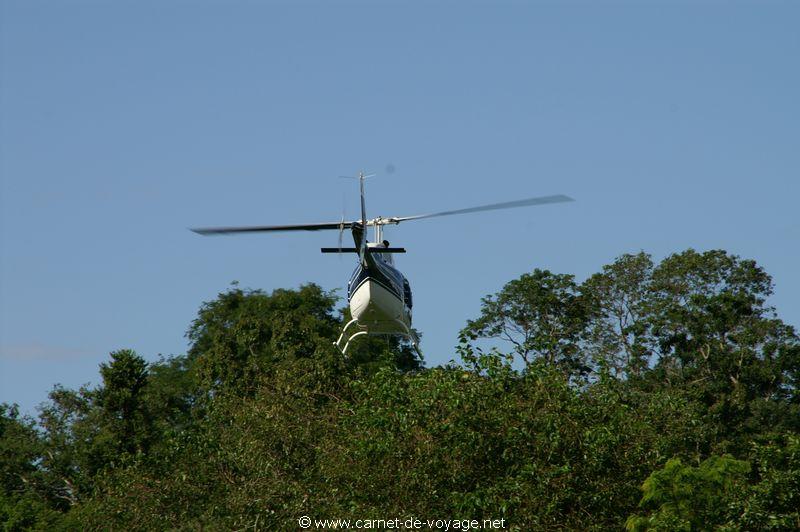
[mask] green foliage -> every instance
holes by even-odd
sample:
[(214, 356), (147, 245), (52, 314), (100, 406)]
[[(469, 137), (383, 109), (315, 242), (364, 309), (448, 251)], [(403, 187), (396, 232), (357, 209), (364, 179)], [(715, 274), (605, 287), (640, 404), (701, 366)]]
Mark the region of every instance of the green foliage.
[(733, 513), (734, 517), (728, 522), (728, 530), (745, 529), (753, 530), (778, 530), (787, 531), (800, 529), (800, 434), (787, 434), (766, 443), (754, 443), (751, 454), (758, 482), (752, 485), (748, 491), (734, 503)]
[(614, 263), (604, 266), (601, 272), (590, 276), (579, 289), (592, 311), (584, 336), (586, 340), (584, 348), (595, 366), (617, 377), (640, 377), (647, 368), (651, 349), (651, 341), (648, 336), (650, 311), (648, 304), (651, 296), (651, 278), (653, 271), (653, 261), (647, 253), (641, 252), (635, 255), (625, 254), (616, 259)]
[[(313, 284), (307, 284), (296, 290), (275, 290), (270, 295), (258, 290), (229, 289), (215, 300), (204, 304), (187, 334), (191, 344), (188, 358), (196, 364), (198, 379), (203, 388), (214, 393), (223, 392), (239, 395), (253, 395), (261, 381), (270, 378), (271, 372), (280, 365), (302, 359), (313, 359), (334, 368), (341, 366), (341, 357), (332, 344), (339, 334), (342, 324), (335, 316), (336, 297)], [(408, 346), (394, 339), (383, 341), (373, 338), (355, 347), (350, 359), (351, 363), (367, 367), (389, 364), (407, 370), (419, 368), (419, 361)]]
[[(412, 345), (404, 337), (388, 336), (370, 336), (362, 337), (351, 344), (348, 350), (346, 363), (353, 369), (359, 371), (362, 376), (370, 375), (384, 367), (392, 367), (404, 372), (420, 370), (422, 366), (422, 360), (419, 354), (414, 350)], [(341, 326), (347, 323), (352, 319), (350, 309), (346, 307), (342, 312)], [(418, 337), (423, 337), (418, 331), (414, 330)]]
[(0, 493), (0, 529), (4, 532), (13, 532), (29, 530), (45, 531), (54, 530), (63, 521), (63, 514), (52, 508), (39, 497), (32, 493), (26, 493), (21, 496), (13, 497), (6, 494)]
[(105, 464), (103, 458), (95, 453), (94, 439), (93, 435), (97, 432), (98, 413), (92, 409), (93, 399), (92, 391), (83, 386), (79, 391), (68, 390), (56, 385), (49, 395), (50, 401), (41, 408), (39, 423), (41, 427), (44, 452), (41, 457), (42, 469), (48, 484), (49, 497), (60, 509), (66, 509), (78, 502), (80, 498), (91, 493), (92, 478)]
[[(648, 378), (654, 384), (664, 383), (689, 389), (699, 401), (708, 408), (708, 422), (716, 425), (721, 451), (746, 452), (748, 440), (763, 430), (798, 430), (800, 419), (796, 384), (800, 361), (800, 342), (793, 328), (778, 320), (772, 308), (765, 305), (766, 298), (772, 293), (772, 279), (753, 262), (718, 251), (700, 253), (690, 250), (667, 258), (654, 270), (651, 283), (651, 315), (649, 322), (658, 360)], [(765, 424), (766, 419), (777, 421), (774, 425)]]
[(100, 364), (100, 372), (104, 385), (95, 394), (95, 403), (100, 413), (103, 435), (95, 439), (108, 446), (109, 460), (118, 455), (133, 455), (146, 452), (153, 437), (151, 418), (144, 402), (144, 389), (148, 381), (147, 363), (133, 351), (125, 349), (111, 353), (111, 363)]
[(153, 529), (189, 527), (230, 528), (286, 528), (299, 515), (385, 515), (505, 516), (519, 528), (546, 527), (600, 528), (620, 525), (619, 507), (634, 508), (636, 487), (644, 476), (665, 457), (704, 437), (684, 399), (667, 395), (645, 398), (612, 382), (597, 386), (587, 395), (567, 385), (559, 373), (538, 363), (522, 376), (507, 366), (469, 370), (453, 366), (408, 375), (385, 368), (368, 379), (358, 379), (336, 389), (319, 389), (314, 380), (291, 372), (280, 372), (252, 398), (219, 397), (205, 419), (193, 430), (172, 438), (162, 462), (118, 468), (100, 479), (96, 498), (72, 512), (88, 528), (99, 528), (113, 515), (115, 527)]
[[(668, 461), (663, 469), (655, 472), (646, 480), (642, 488), (644, 493), (640, 506), (651, 510), (648, 515), (632, 515), (625, 524), (629, 530), (701, 530), (714, 529), (731, 531), (738, 530), (797, 530), (800, 526), (800, 434), (786, 434), (767, 443), (755, 443), (749, 456), (752, 464), (725, 456), (712, 456), (696, 467), (683, 465), (678, 458)], [(750, 483), (746, 482), (748, 471)]]
[(111, 353), (109, 362), (101, 365), (102, 385), (96, 389), (82, 388), (76, 392), (57, 387), (50, 393), (50, 401), (42, 407), (39, 422), (41, 432), (35, 460), (38, 466), (35, 489), (53, 508), (65, 510), (87, 502), (93, 493), (97, 482), (107, 470), (124, 467), (133, 462), (149, 460), (153, 447), (162, 446), (167, 435), (187, 427), (191, 422), (188, 383), (192, 382), (190, 366), (183, 356), (149, 365), (133, 351), (121, 350)]
[(62, 514), (51, 506), (49, 499), (46, 480), (37, 464), (45, 450), (32, 419), (20, 417), (16, 405), (0, 404), (0, 530), (6, 531), (37, 530), (50, 530), (60, 521)]
[(184, 356), (175, 356), (168, 358), (162, 358), (148, 366), (147, 383), (142, 392), (142, 399), (145, 405), (156, 436), (150, 444), (159, 445), (163, 438), (157, 435), (164, 435), (190, 428), (194, 421), (194, 417), (200, 413), (198, 406), (201, 395), (199, 388), (198, 380), (192, 361)]
[(337, 333), (338, 322), (333, 316), (335, 297), (312, 283), (297, 290), (275, 290), (270, 296), (258, 290), (243, 290), (236, 287), (222, 294), (215, 300), (204, 304), (187, 334), (192, 344), (188, 356), (196, 363), (200, 383), (208, 390), (217, 392), (222, 391), (245, 395), (254, 393), (258, 380), (265, 377), (279, 362), (315, 356), (333, 356), (331, 344)]
[(686, 442), (699, 440), (703, 435), (692, 429), (692, 413), (680, 398), (665, 396), (647, 401), (613, 383), (598, 384), (589, 394), (568, 386), (561, 373), (543, 364), (532, 364), (522, 376), (506, 365), (487, 367), (479, 362), (471, 372), (455, 366), (430, 370), (412, 377), (385, 371), (366, 383), (355, 383), (353, 413), (346, 416), (340, 449), (324, 461), (342, 498), (332, 509), (362, 515), (447, 515), (477, 518), (488, 515), (505, 517), (519, 529), (619, 527), (618, 508), (635, 504), (632, 495), (643, 474), (665, 456), (670, 456)]
[(626, 528), (631, 531), (662, 530), (687, 531), (711, 529), (726, 522), (730, 509), (730, 499), (734, 497), (736, 489), (741, 490), (750, 467), (749, 463), (724, 456), (712, 456), (704, 461), (697, 467), (685, 465), (677, 458), (669, 460), (662, 469), (651, 474), (642, 486), (643, 495), (640, 506), (654, 509), (649, 516), (633, 516), (626, 522)]
[(558, 275), (545, 270), (536, 269), (530, 274), (524, 274), (520, 278), (507, 283), (497, 295), (483, 298), (480, 318), (469, 321), (460, 334), (463, 343), (481, 338), (506, 341), (513, 346), (513, 352), (528, 366), (538, 357), (555, 367), (559, 367), (567, 377), (584, 374), (589, 371), (579, 346), (580, 335), (586, 326), (588, 310), (572, 275)]
[(275, 369), (253, 396), (244, 398), (229, 394), (217, 396), (204, 411), (204, 416), (188, 429), (168, 435), (159, 456), (108, 471), (98, 480), (95, 497), (75, 513), (80, 523), (91, 529), (101, 529), (108, 525), (111, 515), (115, 527), (126, 529), (239, 529), (247, 527), (284, 528), (301, 514), (296, 514), (302, 500), (307, 499), (314, 484), (319, 448), (331, 440), (328, 430), (334, 424), (329, 404), (336, 399), (340, 386), (332, 382), (329, 389), (321, 384), (327, 382), (319, 373), (326, 369), (304, 358), (293, 367), (283, 366)]
[(652, 280), (653, 302), (652, 330), (662, 362), (662, 372), (667, 378), (688, 381), (700, 379), (708, 381), (706, 388), (714, 395), (739, 391), (747, 398), (762, 397), (782, 398), (789, 394), (782, 359), (789, 357), (796, 364), (800, 346), (792, 328), (773, 318), (773, 310), (763, 304), (772, 291), (771, 278), (752, 261), (740, 260), (721, 251), (713, 251), (700, 254), (691, 250), (667, 258), (654, 270)]
[(0, 492), (7, 494), (23, 492), (27, 484), (31, 482), (37, 471), (35, 462), (42, 450), (32, 420), (20, 418), (17, 406), (3, 403), (0, 407)]
[(188, 332), (189, 353), (148, 363), (131, 350), (114, 351), (100, 369), (102, 385), (71, 390), (55, 386), (36, 423), (5, 404), (0, 409), (0, 526), (7, 530), (295, 529), (298, 516), (370, 518), (505, 518), (512, 530), (550, 529), (779, 530), (800, 529), (800, 397), (798, 393), (800, 342), (793, 328), (781, 322), (766, 302), (773, 288), (769, 276), (754, 263), (719, 251), (685, 251), (655, 263), (648, 254), (623, 255), (581, 284), (571, 276), (536, 270), (506, 284), (498, 294), (484, 298), (480, 318), (466, 323), (458, 349), (462, 362), (426, 370), (408, 344), (390, 337), (358, 340), (344, 358), (331, 346), (349, 312), (336, 310), (336, 297), (314, 285), (268, 293), (234, 287), (202, 305)]

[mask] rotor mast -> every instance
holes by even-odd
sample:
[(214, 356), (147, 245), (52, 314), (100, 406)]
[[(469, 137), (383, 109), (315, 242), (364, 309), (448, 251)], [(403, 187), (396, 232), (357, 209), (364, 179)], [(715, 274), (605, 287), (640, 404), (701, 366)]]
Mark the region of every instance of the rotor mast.
[(358, 176), (359, 180), (360, 188), (361, 217), (362, 231), (361, 241), (359, 244), (359, 257), (363, 265), (366, 264), (367, 231), (367, 224), (365, 202), (365, 187), (364, 182), (366, 177), (363, 171), (360, 171)]

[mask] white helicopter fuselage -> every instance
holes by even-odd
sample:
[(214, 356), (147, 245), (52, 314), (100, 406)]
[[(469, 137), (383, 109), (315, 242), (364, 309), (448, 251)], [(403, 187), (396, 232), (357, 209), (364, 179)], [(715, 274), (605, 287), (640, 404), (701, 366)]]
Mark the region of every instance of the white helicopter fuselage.
[(376, 324), (382, 322), (388, 322), (393, 323), (399, 320), (406, 322), (405, 307), (402, 300), (398, 298), (378, 282), (368, 279), (363, 282), (354, 292), (350, 300), (351, 315), (361, 323)]
[[(348, 298), (352, 318), (358, 322), (359, 326), (368, 327), (370, 332), (376, 334), (408, 334), (411, 327), (411, 293), (408, 281), (394, 266), (391, 254), (377, 252), (371, 252), (366, 255), (365, 264), (359, 263), (348, 284)], [(368, 243), (368, 247), (372, 250), (380, 249), (381, 244)]]

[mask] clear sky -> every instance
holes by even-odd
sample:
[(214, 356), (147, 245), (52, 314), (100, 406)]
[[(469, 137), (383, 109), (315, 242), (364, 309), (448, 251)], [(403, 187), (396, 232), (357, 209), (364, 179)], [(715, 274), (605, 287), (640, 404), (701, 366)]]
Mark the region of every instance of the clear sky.
[(98, 381), (97, 365), (114, 349), (132, 347), (149, 360), (186, 351), (184, 333), (201, 305), (238, 279), (242, 286), (270, 290), (312, 281), (341, 293), (355, 261), (318, 253), (321, 246), (337, 245), (335, 232), (203, 238), (186, 230), (195, 226), (333, 221), (358, 214), (355, 182), (335, 178), (362, 169), (380, 174), (366, 185), (368, 215), (408, 215), (549, 194), (573, 195), (575, 203), (411, 222), (390, 230), (390, 241), (410, 251), (397, 261), (414, 288), (415, 320), (428, 366), (454, 359), (458, 330), (479, 312), (480, 298), (536, 266), (584, 278), (623, 253), (644, 250), (658, 258), (692, 247), (701, 250), (720, 248), (758, 261), (774, 278), (777, 291), (771, 301), (786, 322), (800, 326), (800, 9), (796, 2), (620, 3), (331, 2), (71, 1), (0, 0), (2, 59), (0, 93), (2, 199), (0, 275), (0, 401), (16, 402), (31, 414), (57, 381), (69, 387)]

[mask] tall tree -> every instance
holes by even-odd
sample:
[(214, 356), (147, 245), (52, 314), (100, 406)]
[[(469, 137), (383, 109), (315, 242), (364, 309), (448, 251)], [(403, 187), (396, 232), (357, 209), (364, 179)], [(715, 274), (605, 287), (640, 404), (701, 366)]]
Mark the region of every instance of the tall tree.
[(535, 269), (532, 273), (526, 274), (506, 284), (499, 293), (482, 298), (481, 317), (468, 321), (467, 326), (461, 331), (462, 345), (480, 339), (499, 340), (511, 344), (513, 352), (528, 366), (536, 359), (544, 360), (550, 366), (559, 368), (567, 377), (586, 374), (589, 369), (586, 358), (580, 348), (580, 340), (587, 323), (589, 309), (580, 293), (572, 275), (556, 274), (546, 270)]
[(793, 385), (800, 370), (800, 342), (793, 328), (778, 319), (773, 308), (765, 304), (773, 289), (771, 277), (752, 260), (744, 260), (720, 250), (699, 253), (693, 250), (669, 256), (653, 271), (650, 319), (653, 335), (658, 345), (659, 367), (664, 378), (671, 381), (704, 382), (707, 390), (713, 394), (736, 394), (747, 400), (758, 398), (786, 398), (797, 393)]
[(100, 365), (100, 373), (104, 384), (96, 393), (96, 404), (100, 410), (104, 432), (103, 436), (112, 447), (111, 451), (112, 457), (123, 453), (133, 455), (147, 451), (152, 439), (152, 419), (149, 415), (144, 398), (145, 387), (148, 382), (148, 365), (143, 358), (130, 349), (124, 349), (110, 353), (111, 361)]
[(651, 338), (648, 334), (649, 302), (653, 262), (649, 254), (642, 252), (634, 255), (626, 254), (619, 257), (611, 264), (602, 267), (602, 271), (591, 276), (582, 284), (580, 290), (593, 312), (589, 313), (590, 320), (587, 328), (585, 348), (597, 367), (606, 368), (614, 375), (621, 378), (641, 375), (648, 365), (652, 346)]
[(91, 477), (103, 466), (94, 457), (92, 449), (97, 427), (95, 422), (89, 419), (92, 411), (94, 396), (93, 392), (85, 386), (73, 391), (56, 384), (49, 394), (49, 401), (42, 405), (39, 418), (44, 448), (41, 466), (47, 477), (52, 498), (60, 502), (63, 507), (77, 504), (81, 497), (90, 494), (92, 487)]

